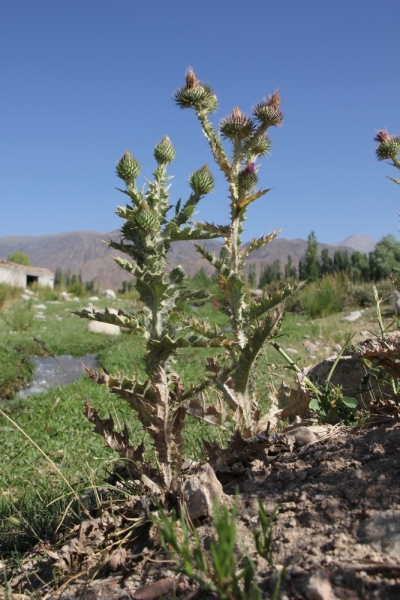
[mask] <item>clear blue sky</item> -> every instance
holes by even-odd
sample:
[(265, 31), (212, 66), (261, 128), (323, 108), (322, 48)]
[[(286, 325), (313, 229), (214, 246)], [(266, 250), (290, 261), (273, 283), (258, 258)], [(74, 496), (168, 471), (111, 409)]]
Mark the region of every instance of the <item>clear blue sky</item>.
[[(238, 105), (244, 112), (279, 87), (283, 101), (284, 123), (281, 129), (270, 129), (273, 145), (271, 157), (261, 159), (260, 184), (274, 189), (250, 209), (245, 239), (283, 227), (283, 238), (304, 238), (314, 229), (320, 242), (334, 243), (354, 233), (375, 237), (398, 232), (399, 188), (384, 176), (397, 176), (394, 167), (375, 161), (373, 137), (378, 129), (386, 127), (390, 133), (400, 134), (400, 0), (256, 0), (246, 3), (235, 0), (167, 1), (103, 0), (13, 0), (0, 3), (1, 74), (0, 235), (28, 234), (35, 235), (87, 229), (104, 232), (119, 228), (122, 223), (113, 210), (126, 199), (115, 188), (123, 183), (115, 177), (115, 164), (127, 148), (142, 163), (142, 177), (149, 177), (154, 166), (153, 147), (166, 133), (179, 152), (169, 171), (174, 175), (172, 202), (188, 195), (187, 176), (206, 162), (217, 173), (193, 111), (182, 111), (173, 104), (173, 91), (184, 82), (186, 66), (192, 65), (200, 79), (214, 85), (221, 107), (213, 117), (215, 123)], [(203, 201), (197, 218), (225, 222), (228, 216), (225, 183), (218, 177), (218, 190)]]

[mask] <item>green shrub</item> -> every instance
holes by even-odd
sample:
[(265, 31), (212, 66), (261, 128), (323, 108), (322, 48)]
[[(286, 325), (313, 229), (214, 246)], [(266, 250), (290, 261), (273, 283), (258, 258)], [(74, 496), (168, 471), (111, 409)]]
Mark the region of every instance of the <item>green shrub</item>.
[(346, 277), (339, 275), (334, 276), (328, 275), (323, 277), (318, 281), (310, 283), (299, 291), (298, 298), (303, 309), (313, 318), (325, 316), (333, 313), (342, 311), (345, 308), (349, 294), (350, 284)]
[(16, 251), (14, 252), (9, 254), (7, 258), (7, 260), (16, 264), (24, 265), (27, 266), (31, 266), (31, 263), (29, 255), (21, 251)]

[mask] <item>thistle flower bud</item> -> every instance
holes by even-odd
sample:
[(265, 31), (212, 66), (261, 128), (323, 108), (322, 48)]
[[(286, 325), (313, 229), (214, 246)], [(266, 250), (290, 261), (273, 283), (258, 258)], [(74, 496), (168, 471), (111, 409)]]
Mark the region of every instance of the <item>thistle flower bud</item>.
[(266, 134), (260, 134), (251, 146), (251, 150), (250, 151), (252, 155), (263, 156), (269, 153), (271, 146), (271, 142)]
[(187, 276), (182, 266), (178, 264), (178, 266), (172, 269), (170, 273), (170, 281), (175, 284), (181, 284), (186, 278), (187, 280)]
[(176, 151), (171, 142), (168, 136), (165, 136), (155, 147), (154, 152), (154, 156), (158, 164), (168, 164), (174, 160), (176, 156)]
[(185, 77), (185, 86), (179, 88), (175, 94), (175, 100), (177, 105), (182, 109), (189, 108), (193, 108), (196, 110), (204, 110), (208, 113), (214, 112), (216, 109), (218, 104), (217, 99), (211, 87), (205, 84), (199, 82), (199, 81), (191, 66), (189, 67)]
[(239, 189), (243, 191), (250, 191), (254, 189), (258, 182), (258, 179), (256, 171), (255, 163), (251, 162), (239, 173), (238, 177), (238, 181)]
[(254, 133), (255, 125), (252, 119), (246, 115), (237, 107), (233, 109), (233, 110), (231, 115), (222, 119), (220, 129), (223, 137), (230, 139), (246, 140)]
[(145, 201), (142, 201), (140, 205), (131, 213), (130, 219), (138, 229), (147, 232), (154, 230), (158, 227), (159, 221), (158, 216), (155, 210), (151, 209)]
[(200, 195), (204, 195), (209, 193), (213, 191), (215, 187), (215, 181), (213, 176), (209, 169), (207, 164), (200, 169), (196, 171), (190, 176), (189, 181), (190, 186), (194, 192)]
[(380, 130), (374, 138), (374, 141), (378, 142), (379, 144), (375, 150), (378, 160), (385, 160), (397, 158), (397, 156), (400, 152), (400, 137), (391, 135), (385, 130)]
[(268, 126), (268, 127), (272, 126), (279, 127), (282, 123), (283, 115), (279, 107), (282, 101), (277, 90), (271, 95), (269, 96), (268, 100), (264, 98), (262, 102), (258, 104), (254, 107), (253, 112), (254, 116), (262, 123)]
[(131, 183), (139, 176), (140, 172), (140, 165), (138, 161), (132, 156), (128, 150), (124, 154), (124, 155), (117, 164), (116, 171), (117, 175), (127, 183)]

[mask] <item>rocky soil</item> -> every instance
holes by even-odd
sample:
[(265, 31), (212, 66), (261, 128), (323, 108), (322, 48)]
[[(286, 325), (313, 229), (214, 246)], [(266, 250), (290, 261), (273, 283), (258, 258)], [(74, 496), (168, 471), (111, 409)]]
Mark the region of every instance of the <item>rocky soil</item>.
[[(275, 553), (273, 573), (264, 559), (254, 557), (257, 564), (258, 582), (264, 598), (271, 598), (279, 572), (286, 568), (286, 573), (280, 589), (280, 600), (374, 600), (395, 600), (400, 596), (400, 419), (388, 419), (386, 423), (364, 429), (336, 427), (318, 441), (312, 428), (293, 431), (297, 446), (290, 452), (273, 446), (264, 451), (250, 464), (240, 464), (231, 472), (220, 477), (227, 503), (233, 506), (235, 491), (239, 488), (237, 522), (238, 550), (252, 549), (252, 531), (258, 527), (258, 496), (268, 513), (279, 507), (274, 526)], [(25, 558), (9, 583), (14, 591), (12, 598), (19, 600), (30, 597), (66, 600), (101, 598), (105, 600), (123, 599), (150, 600), (176, 598), (206, 600), (218, 597), (202, 591), (191, 581), (176, 571), (175, 565), (161, 549), (154, 528), (146, 531), (120, 554), (115, 554), (113, 562), (72, 573), (58, 581), (57, 588), (51, 575), (51, 552), (39, 547)], [(212, 532), (211, 519), (196, 521), (197, 530), (206, 547)]]

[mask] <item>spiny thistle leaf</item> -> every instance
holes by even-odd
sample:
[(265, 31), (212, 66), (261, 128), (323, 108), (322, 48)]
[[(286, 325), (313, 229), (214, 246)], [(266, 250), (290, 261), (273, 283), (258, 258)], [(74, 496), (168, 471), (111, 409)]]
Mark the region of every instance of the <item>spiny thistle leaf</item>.
[(261, 190), (257, 192), (243, 198), (237, 201), (236, 205), (237, 209), (242, 209), (246, 207), (254, 201), (259, 198), (268, 193), (273, 188), (268, 188), (270, 189)]
[(209, 422), (213, 425), (225, 429), (224, 425), (228, 419), (228, 414), (221, 399), (217, 398), (215, 405), (207, 403), (204, 393), (200, 393), (197, 398), (193, 398), (186, 404), (186, 412), (191, 416), (201, 421)]
[(241, 248), (240, 250), (244, 257), (248, 256), (253, 252), (264, 246), (269, 243), (278, 236), (281, 230), (275, 230), (266, 236), (263, 236), (257, 239), (256, 238), (250, 241), (248, 245)]
[(265, 313), (283, 302), (287, 298), (291, 296), (295, 292), (302, 287), (302, 283), (292, 285), (288, 284), (281, 290), (275, 290), (271, 295), (266, 294), (261, 297), (260, 300), (252, 301), (244, 311), (244, 317), (251, 322), (260, 317)]
[(218, 237), (224, 237), (229, 235), (231, 231), (230, 225), (216, 225), (213, 223), (192, 221), (193, 226), (202, 230), (218, 235)]

